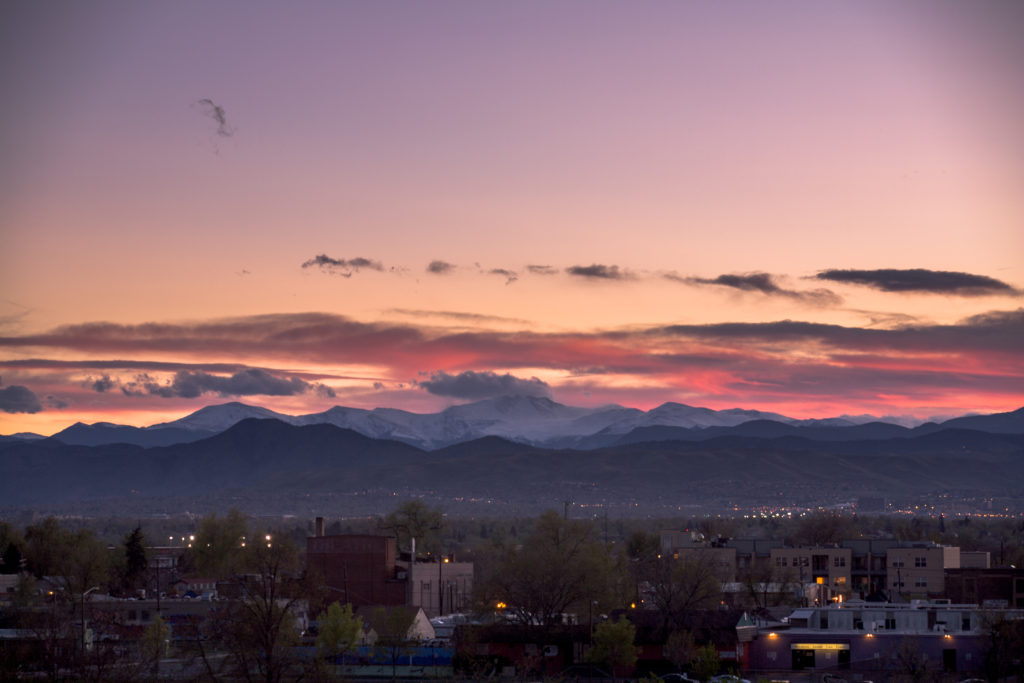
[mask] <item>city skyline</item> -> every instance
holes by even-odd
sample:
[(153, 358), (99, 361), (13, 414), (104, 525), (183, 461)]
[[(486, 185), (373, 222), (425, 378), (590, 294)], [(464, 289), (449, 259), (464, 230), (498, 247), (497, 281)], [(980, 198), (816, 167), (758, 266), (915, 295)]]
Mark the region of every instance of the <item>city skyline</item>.
[(926, 417), (1013, 410), (1024, 405), (1024, 200), (1024, 91), (1019, 78), (1024, 9), (1010, 2), (932, 6), (904, 2), (828, 7), (806, 1), (762, 5), (560, 3), (309, 3), (298, 6), (14, 2), (3, 8), (1, 80), (11, 103), (0, 117), (0, 240), (0, 433), (52, 433), (78, 421), (142, 425), (175, 419), (208, 404), (237, 400), (294, 415), (337, 405), (433, 412), (449, 404), (509, 393), (539, 394), (570, 405), (618, 404), (647, 409), (669, 400), (716, 409), (754, 408), (802, 418), (867, 413)]

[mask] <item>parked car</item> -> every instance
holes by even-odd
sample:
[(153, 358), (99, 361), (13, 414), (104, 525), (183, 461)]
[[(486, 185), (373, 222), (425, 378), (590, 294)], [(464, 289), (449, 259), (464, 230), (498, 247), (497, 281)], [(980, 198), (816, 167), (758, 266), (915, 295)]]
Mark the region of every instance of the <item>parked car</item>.
[(684, 673), (669, 673), (659, 677), (659, 680), (665, 681), (669, 683), (699, 683), (698, 679), (692, 678)]

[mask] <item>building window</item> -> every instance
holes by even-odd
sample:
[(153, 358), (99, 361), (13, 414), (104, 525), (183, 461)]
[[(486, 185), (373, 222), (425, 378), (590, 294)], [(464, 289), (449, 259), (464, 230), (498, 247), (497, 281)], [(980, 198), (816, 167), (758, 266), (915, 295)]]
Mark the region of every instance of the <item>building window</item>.
[(885, 617), (884, 628), (888, 631), (896, 629), (896, 621), (894, 617)]
[(921, 568), (923, 567), (927, 567), (927, 557), (917, 556), (919, 557), (915, 557), (915, 567)]
[(423, 581), (425, 582), (421, 582), (421, 593), (430, 593), (432, 589), (431, 582), (427, 581)]
[(846, 558), (843, 556), (835, 556), (833, 559), (833, 567), (846, 567)]
[(893, 558), (890, 566), (894, 568), (900, 568), (905, 567), (903, 558)]
[(787, 565), (787, 559), (784, 557), (777, 557), (776, 560), (776, 566), (779, 567), (786, 567)]
[(916, 577), (914, 581), (914, 586), (917, 588), (927, 588), (927, 579), (923, 577)]
[(971, 621), (970, 616), (962, 616), (961, 629), (963, 631), (971, 631)]

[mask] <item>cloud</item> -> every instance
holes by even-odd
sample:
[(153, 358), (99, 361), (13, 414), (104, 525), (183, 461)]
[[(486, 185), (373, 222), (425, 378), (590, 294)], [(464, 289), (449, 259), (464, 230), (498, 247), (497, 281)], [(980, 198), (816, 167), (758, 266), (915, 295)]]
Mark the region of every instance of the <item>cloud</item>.
[(486, 274), (493, 275), (497, 275), (506, 278), (506, 285), (511, 284), (518, 280), (518, 274), (515, 272), (507, 269), (499, 268), (488, 270)]
[(218, 105), (208, 98), (203, 98), (196, 102), (204, 115), (214, 120), (217, 124), (216, 135), (223, 137), (231, 137), (234, 133), (234, 128), (228, 124), (226, 114), (224, 108)]
[(58, 409), (62, 409), (68, 407), (69, 403), (65, 400), (59, 397), (52, 395), (46, 395), (43, 401), (47, 408)]
[(125, 386), (125, 393), (132, 395), (136, 394), (139, 384), (146, 393), (163, 397), (195, 398), (205, 393), (213, 393), (223, 396), (267, 395), (274, 396), (291, 396), (311, 392), (316, 392), (329, 397), (335, 396), (333, 390), (322, 384), (311, 384), (297, 377), (280, 378), (258, 369), (249, 369), (227, 377), (200, 372), (181, 371), (175, 374), (172, 380), (162, 384), (155, 381), (147, 375), (140, 376), (139, 381)]
[(486, 323), (491, 322), (521, 324), (530, 324), (527, 320), (494, 315), (452, 311), (436, 311), (417, 309), (391, 308), (385, 311), (386, 313), (414, 317), (431, 317), (448, 318), (465, 322)]
[(89, 377), (83, 385), (83, 387), (99, 393), (104, 393), (114, 388), (118, 383), (108, 375), (104, 374), (100, 378), (96, 379)]
[(783, 291), (774, 281), (771, 274), (761, 272), (742, 275), (720, 275), (714, 279), (692, 278), (693, 283), (720, 285), (746, 291), (757, 291), (768, 294), (777, 293)]
[(913, 292), (968, 296), (1007, 295), (1020, 295), (1020, 291), (1006, 283), (991, 277), (961, 272), (920, 269), (879, 269), (873, 270), (831, 269), (820, 272), (816, 275), (818, 279), (865, 286), (885, 292)]
[(666, 279), (690, 284), (722, 286), (745, 292), (755, 292), (770, 296), (780, 296), (818, 305), (837, 305), (842, 302), (841, 298), (829, 290), (825, 289), (819, 289), (811, 291), (802, 291), (787, 289), (780, 286), (771, 274), (763, 272), (755, 272), (743, 274), (723, 274), (714, 278), (682, 277), (675, 274), (665, 274)]
[(384, 267), (382, 263), (361, 257), (357, 257), (350, 259), (335, 259), (324, 254), (320, 254), (302, 263), (302, 268), (318, 267), (329, 272), (340, 275), (347, 278), (363, 269), (384, 272)]
[(444, 275), (453, 272), (456, 267), (455, 265), (441, 260), (433, 260), (427, 265), (426, 272), (437, 275)]
[(12, 385), (4, 387), (0, 387), (0, 410), (7, 413), (34, 413), (41, 412), (43, 408), (36, 394), (26, 387), (19, 385)]
[[(838, 412), (888, 405), (955, 406), (973, 402), (980, 407), (1019, 402), (1024, 373), (1024, 309), (986, 312), (951, 324), (933, 324), (913, 320), (863, 327), (792, 320), (752, 323), (681, 324), (571, 332), (484, 329), (473, 314), (453, 313), (454, 324), (366, 323), (326, 313), (260, 315), (189, 323), (149, 323), (138, 325), (92, 323), (62, 327), (37, 335), (0, 336), (0, 346), (15, 349), (22, 355), (50, 347), (62, 354), (203, 358), (224, 356), (290, 363), (300, 357), (306, 367), (358, 364), (380, 368), (367, 382), (380, 381), (392, 388), (400, 378), (413, 377), (426, 367), (439, 374), (422, 378), (444, 390), (460, 372), (471, 370), (483, 375), (495, 367), (528, 375), (544, 369), (562, 374), (563, 379), (550, 389), (560, 397), (569, 397), (587, 381), (573, 372), (594, 376), (593, 392), (603, 387), (606, 396), (651, 396), (642, 392), (655, 386), (666, 401), (690, 396), (732, 404), (767, 404), (779, 401), (812, 402), (822, 410), (841, 405)], [(72, 372), (76, 367), (102, 368), (104, 364), (132, 364), (147, 373), (146, 361), (31, 361), (23, 366), (0, 361), (14, 373), (11, 382), (58, 395), (80, 385), (87, 375)], [(162, 368), (122, 386), (147, 396), (151, 390), (177, 396), (196, 383), (211, 393), (238, 388), (224, 384), (241, 370), (205, 371), (218, 379), (204, 381), (200, 370)], [(295, 373), (267, 372), (296, 392)], [(175, 390), (173, 372), (185, 373)], [(39, 377), (27, 374), (39, 365)], [(435, 312), (406, 311), (411, 316)]]
[(476, 400), (510, 395), (545, 397), (550, 396), (550, 387), (544, 382), (536, 378), (522, 379), (509, 374), (500, 375), (489, 371), (478, 372), (466, 371), (453, 375), (442, 371), (431, 374), (431, 379), (419, 382), (419, 386), (432, 394), (456, 398)]
[(589, 279), (614, 280), (620, 280), (629, 279), (629, 274), (615, 265), (593, 264), (589, 266), (571, 266), (565, 270), (569, 275)]
[(556, 268), (548, 265), (537, 265), (535, 264), (526, 266), (527, 271), (536, 275), (555, 275), (560, 271)]

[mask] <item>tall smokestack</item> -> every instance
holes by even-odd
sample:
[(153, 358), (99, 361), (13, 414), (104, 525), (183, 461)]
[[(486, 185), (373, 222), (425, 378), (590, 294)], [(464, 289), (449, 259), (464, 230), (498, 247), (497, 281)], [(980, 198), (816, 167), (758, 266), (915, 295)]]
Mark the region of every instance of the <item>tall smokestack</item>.
[(321, 537), (325, 535), (325, 527), (324, 518), (318, 516), (315, 520), (315, 537)]

